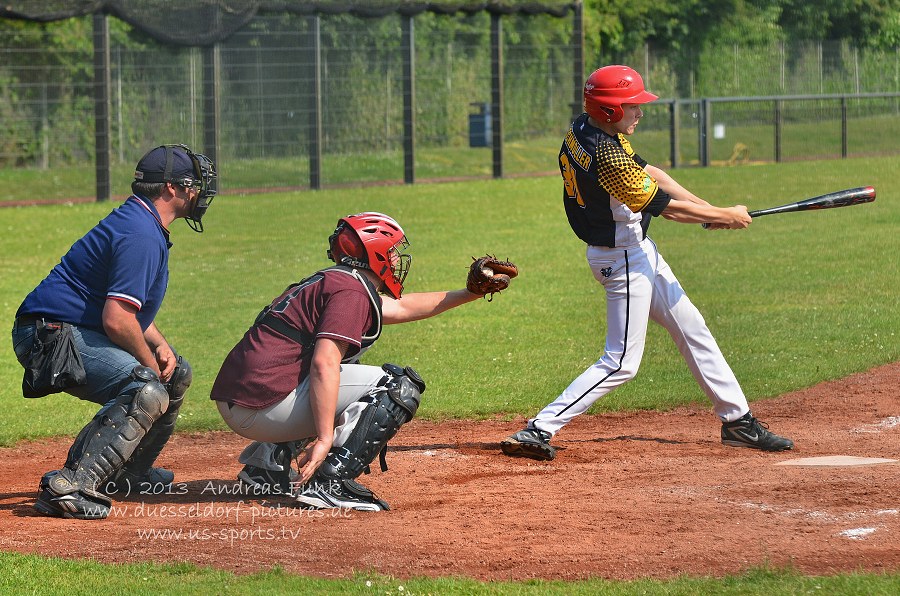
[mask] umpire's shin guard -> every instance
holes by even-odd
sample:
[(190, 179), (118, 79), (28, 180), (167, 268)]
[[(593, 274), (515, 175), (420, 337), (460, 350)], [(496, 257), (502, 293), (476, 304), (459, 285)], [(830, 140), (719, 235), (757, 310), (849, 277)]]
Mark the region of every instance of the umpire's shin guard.
[(165, 389), (151, 370), (138, 365), (131, 374), (133, 378), (144, 383), (141, 387), (119, 396), (114, 404), (102, 416), (96, 417), (76, 439), (77, 447), (70, 450), (70, 460), (58, 474), (47, 480), (48, 488), (58, 495), (70, 494), (77, 491), (109, 501), (97, 491), (104, 482), (118, 472), (153, 425), (167, 410), (169, 397)]
[(118, 483), (127, 479), (134, 486), (146, 476), (173, 433), (185, 394), (192, 381), (192, 369), (188, 361), (182, 357), (178, 355), (178, 363), (170, 381), (163, 385), (169, 396), (168, 407), (163, 415), (157, 419), (133, 452), (131, 457), (114, 480)]

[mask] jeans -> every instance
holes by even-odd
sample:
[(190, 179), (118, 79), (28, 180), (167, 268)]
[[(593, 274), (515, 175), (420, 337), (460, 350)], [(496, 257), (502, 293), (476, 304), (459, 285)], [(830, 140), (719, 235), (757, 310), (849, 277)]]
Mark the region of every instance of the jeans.
[[(103, 406), (97, 414), (102, 416), (120, 394), (138, 388), (145, 383), (131, 379), (132, 370), (140, 364), (132, 355), (115, 344), (105, 334), (72, 325), (72, 332), (74, 343), (81, 355), (87, 379), (86, 385), (69, 389), (66, 392), (80, 399), (93, 402)], [(21, 364), (32, 348), (35, 324), (14, 327), (12, 331), (13, 346), (18, 360)]]

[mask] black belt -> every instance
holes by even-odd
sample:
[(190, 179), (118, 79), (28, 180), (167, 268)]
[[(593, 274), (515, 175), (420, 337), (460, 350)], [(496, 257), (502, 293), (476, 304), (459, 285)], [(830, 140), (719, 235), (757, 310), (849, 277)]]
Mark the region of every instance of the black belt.
[(45, 318), (41, 315), (22, 315), (24, 316), (17, 317), (14, 322), (14, 327), (17, 328), (35, 324), (38, 321)]

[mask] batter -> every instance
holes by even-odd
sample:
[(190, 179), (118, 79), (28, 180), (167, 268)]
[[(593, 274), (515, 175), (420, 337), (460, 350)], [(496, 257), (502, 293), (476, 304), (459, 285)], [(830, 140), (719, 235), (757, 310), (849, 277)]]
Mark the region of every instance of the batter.
[(576, 416), (586, 411), (593, 403), (637, 374), (644, 350), (649, 319), (666, 328), (722, 422), (722, 444), (777, 452), (793, 448), (793, 442), (768, 431), (767, 426), (752, 416), (745, 395), (698, 309), (693, 305), (647, 232), (652, 215), (683, 223), (707, 223), (710, 229), (744, 229), (753, 221), (743, 204), (720, 209), (690, 192), (671, 177), (636, 154), (626, 136), (633, 134), (643, 114), (640, 106), (658, 98), (645, 90), (641, 76), (628, 66), (614, 65), (598, 69), (587, 79), (584, 89), (584, 113), (575, 119), (565, 137), (559, 155), (559, 165), (564, 184), (563, 202), (572, 231), (586, 243), (586, 256), (594, 277), (605, 288), (607, 304), (607, 333), (604, 354), (518, 432), (500, 443), (504, 454), (551, 461), (556, 453), (549, 440)]

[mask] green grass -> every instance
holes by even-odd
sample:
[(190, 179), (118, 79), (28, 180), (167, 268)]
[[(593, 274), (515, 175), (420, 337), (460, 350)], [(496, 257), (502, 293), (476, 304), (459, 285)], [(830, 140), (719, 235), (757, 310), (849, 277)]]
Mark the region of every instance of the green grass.
[(664, 581), (645, 579), (621, 582), (598, 579), (569, 582), (541, 580), (485, 583), (463, 578), (421, 578), (401, 579), (375, 574), (357, 574), (348, 580), (328, 580), (291, 575), (278, 568), (242, 576), (223, 571), (186, 564), (152, 564), (146, 563), (105, 565), (90, 561), (76, 561), (0, 552), (4, 573), (0, 575), (0, 594), (67, 594), (71, 595), (109, 593), (125, 596), (146, 594), (185, 595), (224, 593), (236, 595), (279, 594), (384, 594), (401, 596), (427, 594), (458, 595), (542, 595), (547, 594), (624, 596), (629, 595), (666, 596), (711, 594), (726, 595), (811, 594), (885, 596), (896, 594), (900, 588), (900, 575), (848, 574), (823, 577), (807, 577), (790, 570), (755, 569), (738, 576), (723, 578), (681, 578)]
[[(419, 415), (430, 419), (532, 415), (599, 356), (603, 342), (604, 299), (583, 258), (584, 248), (569, 231), (560, 202), (560, 182), (552, 177), (219, 197), (206, 216), (207, 232), (197, 236), (179, 221), (173, 228), (170, 288), (157, 323), (170, 342), (192, 362), (196, 374), (179, 423), (179, 431), (225, 429), (207, 396), (222, 359), (265, 304), (288, 284), (329, 262), (325, 259), (326, 239), (340, 215), (365, 210), (382, 210), (395, 216), (408, 232), (414, 256), (407, 292), (462, 287), (470, 256), (490, 251), (518, 262), (522, 275), (492, 303), (479, 301), (428, 320), (388, 328), (364, 361), (375, 364), (388, 361), (415, 366), (430, 385)], [(851, 186), (875, 185), (880, 195), (875, 203), (846, 209), (765, 217), (744, 232), (712, 232), (657, 219), (650, 232), (695, 303), (700, 307), (752, 402), (899, 359), (900, 218), (893, 181), (900, 157), (677, 171), (679, 181), (716, 204), (742, 203), (757, 209)], [(664, 582), (539, 582), (483, 584), (465, 579), (399, 581), (378, 576), (335, 582), (290, 576), (276, 570), (244, 577), (185, 565), (109, 566), (1, 553), (0, 593), (95, 593), (102, 590), (126, 594), (167, 587), (169, 593), (287, 593), (368, 593), (367, 580), (383, 593), (430, 593), (739, 594), (786, 593), (896, 594), (899, 576), (859, 575), (813, 578), (786, 571), (757, 571), (727, 579), (685, 578)], [(0, 238), (0, 320), (11, 322), (18, 305), (74, 241), (106, 214), (114, 205), (90, 204), (0, 209), (4, 234)], [(26, 401), (19, 393), (21, 372), (8, 341), (0, 352), (0, 403), (4, 411), (0, 445), (9, 446), (23, 439), (75, 434), (96, 409), (64, 395)], [(670, 340), (653, 325), (640, 375), (595, 405), (594, 411), (671, 407), (687, 403), (708, 404)]]
[[(326, 240), (340, 215), (365, 210), (382, 210), (395, 216), (407, 230), (414, 256), (407, 292), (462, 287), (470, 256), (490, 251), (518, 262), (522, 275), (492, 303), (482, 300), (429, 320), (385, 328), (382, 339), (364, 358), (369, 363), (395, 362), (416, 367), (429, 384), (429, 395), (419, 413), (427, 418), (508, 416), (535, 413), (601, 354), (605, 301), (584, 260), (583, 247), (566, 225), (555, 177), (458, 183), (219, 197), (205, 218), (207, 232), (198, 236), (179, 221), (173, 228), (170, 287), (157, 323), (170, 342), (193, 363), (195, 378), (179, 424), (182, 431), (225, 428), (207, 396), (221, 362), (264, 305), (290, 283), (330, 262), (325, 258)], [(702, 312), (751, 400), (768, 397), (900, 359), (900, 309), (895, 295), (900, 286), (897, 195), (890, 182), (900, 157), (713, 169), (685, 169), (676, 174), (683, 183), (717, 204), (743, 203), (756, 209), (851, 186), (875, 185), (880, 193), (877, 202), (845, 209), (765, 217), (745, 232), (712, 232), (657, 219), (650, 233)], [(0, 240), (0, 319), (11, 321), (21, 300), (46, 274), (70, 245), (109, 211), (111, 204), (9, 208), (2, 211), (5, 233)], [(671, 407), (706, 400), (668, 337), (659, 326), (651, 326), (645, 359), (638, 377), (595, 405), (594, 411)], [(0, 432), (0, 445), (14, 444), (18, 439), (76, 433), (94, 407), (64, 395), (29, 401), (20, 397), (21, 370), (8, 343), (0, 355), (0, 398), (7, 416)]]

